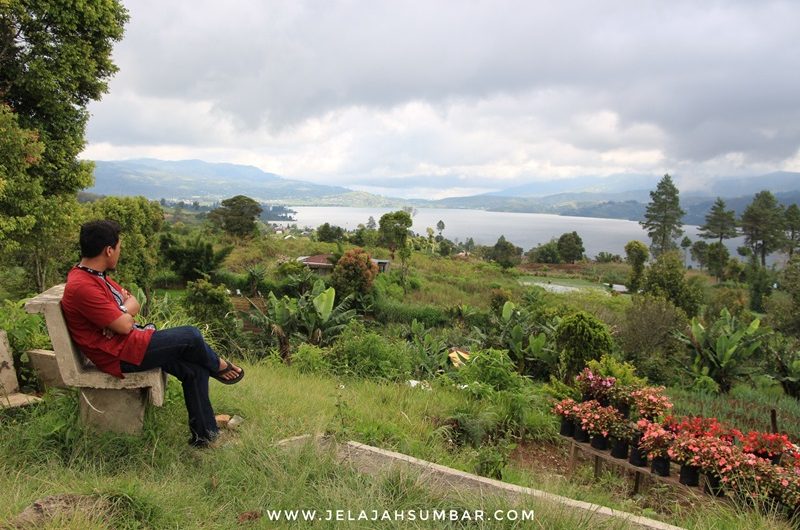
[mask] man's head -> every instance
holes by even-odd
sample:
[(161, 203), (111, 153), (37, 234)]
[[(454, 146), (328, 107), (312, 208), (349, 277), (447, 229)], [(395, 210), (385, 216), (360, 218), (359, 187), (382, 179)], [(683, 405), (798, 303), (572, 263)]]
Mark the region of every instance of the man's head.
[(121, 227), (116, 221), (108, 220), (98, 220), (85, 223), (81, 226), (80, 237), (81, 258), (95, 258), (105, 253), (110, 257), (114, 257), (115, 263), (108, 268), (113, 268), (116, 264), (116, 260), (118, 256)]

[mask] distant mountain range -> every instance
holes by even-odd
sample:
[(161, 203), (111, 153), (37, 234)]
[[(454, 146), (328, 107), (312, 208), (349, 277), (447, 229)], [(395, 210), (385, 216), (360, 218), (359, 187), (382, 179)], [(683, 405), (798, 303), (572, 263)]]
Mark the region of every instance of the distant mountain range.
[[(121, 161), (95, 161), (95, 184), (88, 192), (103, 195), (142, 195), (149, 198), (212, 202), (239, 194), (246, 195), (261, 202), (297, 206), (336, 206), (397, 208), (408, 205), (417, 207), (460, 208), (638, 220), (642, 219), (649, 196), (661, 177), (653, 175), (622, 174), (605, 177), (582, 177), (526, 184), (486, 194), (437, 200), (401, 199), (353, 191), (345, 187), (320, 185), (298, 180), (287, 179), (251, 166), (223, 163), (210, 163), (198, 160), (168, 161), (153, 159), (137, 159)], [(681, 205), (687, 212), (684, 222), (688, 224), (701, 224), (716, 196), (724, 197), (728, 206), (740, 214), (758, 191), (769, 189), (783, 204), (800, 203), (800, 173), (776, 172), (757, 177), (713, 179), (704, 189), (681, 193)]]

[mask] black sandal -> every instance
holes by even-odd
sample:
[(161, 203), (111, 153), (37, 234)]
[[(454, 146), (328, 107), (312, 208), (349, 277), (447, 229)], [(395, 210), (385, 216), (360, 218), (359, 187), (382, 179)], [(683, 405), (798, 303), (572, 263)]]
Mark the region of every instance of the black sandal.
[(244, 372), (243, 368), (240, 368), (237, 377), (231, 379), (227, 379), (223, 377), (225, 375), (231, 372), (236, 372), (235, 368), (232, 364), (227, 361), (224, 361), (226, 365), (225, 368), (217, 372), (213, 372), (209, 375), (221, 383), (228, 385), (234, 384), (240, 381), (244, 376)]

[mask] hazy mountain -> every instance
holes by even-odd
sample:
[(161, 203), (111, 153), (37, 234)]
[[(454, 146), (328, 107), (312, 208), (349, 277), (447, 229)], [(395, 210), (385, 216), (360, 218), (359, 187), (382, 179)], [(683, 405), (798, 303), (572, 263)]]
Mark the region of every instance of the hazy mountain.
[(349, 189), (342, 187), (318, 185), (302, 181), (286, 179), (274, 174), (264, 172), (256, 167), (223, 163), (209, 163), (198, 160), (174, 161), (165, 161), (153, 159), (137, 159), (121, 161), (95, 161), (95, 185), (85, 191), (106, 195), (143, 195), (150, 198), (217, 200), (241, 194), (260, 201), (289, 201), (295, 204), (352, 193)]
[(631, 193), (646, 194), (649, 190), (654, 188), (661, 177), (654, 175), (632, 174), (616, 174), (604, 177), (592, 176), (584, 176), (540, 182), (535, 182), (513, 187), (498, 191), (484, 194), (490, 196), (513, 197), (544, 197), (558, 194), (573, 193), (580, 193), (613, 194), (626, 192)]

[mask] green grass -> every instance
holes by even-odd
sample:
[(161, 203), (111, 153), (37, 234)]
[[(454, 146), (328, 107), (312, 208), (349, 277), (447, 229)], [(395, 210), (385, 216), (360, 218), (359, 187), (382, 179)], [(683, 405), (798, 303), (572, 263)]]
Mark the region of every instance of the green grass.
[[(247, 420), (238, 433), (226, 435), (220, 448), (202, 451), (189, 448), (185, 443), (188, 436), (180, 389), (171, 383), (164, 408), (149, 410), (143, 436), (97, 435), (78, 428), (75, 393), (51, 393), (40, 407), (0, 415), (0, 491), (4, 492), (4, 503), (0, 505), (0, 520), (9, 519), (35, 500), (45, 496), (64, 493), (92, 494), (115, 500), (118, 508), (110, 522), (78, 515), (56, 522), (52, 528), (236, 528), (236, 517), (242, 512), (300, 508), (365, 510), (441, 508), (490, 509), (507, 506), (505, 501), (470, 496), (458, 491), (429, 490), (416, 483), (413, 476), (368, 477), (336, 464), (330, 455), (306, 449), (296, 454), (275, 449), (272, 442), (302, 433), (328, 432), (343, 440), (354, 439), (471, 472), (477, 468), (479, 449), (453, 446), (441, 422), (466, 398), (460, 391), (435, 385), (429, 391), (398, 384), (350, 380), (300, 374), (292, 368), (265, 363), (248, 367), (248, 377), (236, 386), (212, 385), (212, 397), (217, 412), (242, 415)], [(656, 513), (652, 500), (628, 499), (618, 476), (595, 484), (584, 467), (570, 480), (539, 470), (526, 470), (510, 465), (503, 471), (506, 480), (646, 515)], [(775, 528), (777, 522), (745, 510), (740, 511), (707, 501), (692, 509), (662, 509), (660, 518), (693, 528)], [(518, 527), (549, 528), (595, 528), (598, 524), (583, 516), (533, 502), (537, 521)], [(416, 527), (408, 521), (384, 524), (380, 527)], [(254, 528), (276, 527), (263, 518), (253, 523)], [(364, 524), (349, 523), (348, 528), (375, 528), (375, 521)], [(479, 528), (510, 527), (507, 523), (474, 525)], [(335, 521), (313, 527), (336, 528)]]

